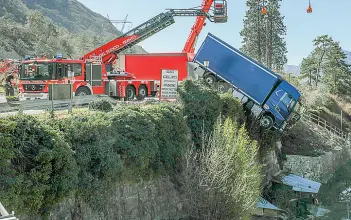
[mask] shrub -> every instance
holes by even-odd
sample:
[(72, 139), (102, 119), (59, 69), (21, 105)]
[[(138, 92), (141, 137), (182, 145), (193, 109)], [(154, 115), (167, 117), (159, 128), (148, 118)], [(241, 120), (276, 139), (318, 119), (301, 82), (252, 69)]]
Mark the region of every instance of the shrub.
[(113, 110), (113, 107), (111, 102), (105, 99), (103, 99), (99, 100), (91, 101), (89, 104), (89, 109), (93, 110), (97, 110), (101, 111), (108, 112)]
[(184, 107), (184, 114), (187, 120), (187, 124), (192, 132), (192, 139), (197, 147), (201, 146), (203, 135), (203, 133), (207, 134), (212, 131), (215, 122), (217, 118), (221, 111), (221, 101), (218, 94), (214, 91), (207, 85), (200, 81), (184, 80), (179, 88), (179, 93), (182, 103)]
[(220, 94), (221, 104), (222, 102), (222, 108), (221, 106), (222, 112), (221, 111), (222, 117), (222, 119), (226, 119), (228, 117), (233, 121), (241, 124), (244, 123), (244, 113), (242, 109), (243, 108), (239, 100), (236, 98), (230, 93), (223, 93), (225, 94)]
[(0, 196), (4, 205), (20, 213), (43, 213), (51, 206), (70, 194), (75, 188), (77, 181), (77, 166), (73, 156), (73, 152), (69, 146), (65, 141), (61, 133), (30, 116), (25, 116), (21, 115), (16, 117), (11, 117), (0, 120), (0, 150), (1, 154), (0, 161)]
[(195, 152), (190, 150), (186, 156), (183, 165), (183, 172), (179, 179), (182, 184), (181, 188), (185, 210), (191, 219), (248, 219), (250, 216), (260, 194), (260, 184), (262, 177), (260, 173), (261, 166), (257, 163), (257, 153), (258, 149), (256, 141), (251, 141), (244, 127), (238, 128), (229, 117), (223, 124), (219, 121), (215, 126), (214, 131), (208, 141), (208, 145), (203, 147), (201, 151)]
[(106, 192), (114, 185), (119, 182), (138, 182), (142, 179), (149, 179), (157, 175), (163, 174), (163, 171), (172, 169), (181, 155), (185, 146), (187, 145), (187, 129), (182, 110), (179, 105), (167, 104), (160, 104), (146, 106), (124, 105), (119, 107), (115, 110), (108, 113), (98, 112), (91, 112), (85, 115), (80, 115), (72, 116), (66, 119), (59, 119), (51, 122), (51, 125), (60, 130), (65, 134), (65, 138), (69, 142), (76, 153), (75, 156), (79, 169), (79, 173), (78, 196), (81, 196), (94, 209), (103, 211), (106, 197)]
[(155, 139), (158, 145), (159, 149), (157, 163), (163, 165), (168, 171), (173, 168), (179, 160), (183, 154), (187, 145), (188, 141), (188, 128), (185, 122), (183, 115), (183, 110), (179, 105), (171, 104), (160, 104), (156, 105), (149, 105), (144, 108), (144, 111), (148, 114), (155, 126), (157, 137)]

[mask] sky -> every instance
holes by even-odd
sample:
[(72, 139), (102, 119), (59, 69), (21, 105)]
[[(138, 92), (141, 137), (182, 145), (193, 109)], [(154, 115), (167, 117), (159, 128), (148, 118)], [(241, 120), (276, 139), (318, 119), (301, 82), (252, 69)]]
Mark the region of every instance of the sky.
[[(333, 37), (334, 41), (339, 41), (342, 48), (351, 52), (351, 30), (350, 26), (351, 20), (351, 0), (311, 0), (313, 11), (312, 15), (305, 12), (308, 6), (308, 0), (282, 0), (281, 5), (281, 13), (284, 17), (284, 22), (287, 27), (287, 34), (285, 38), (287, 45), (288, 55), (288, 64), (295, 65), (299, 65), (304, 57), (308, 56), (313, 49), (313, 39), (317, 36), (327, 34)], [(109, 15), (110, 19), (117, 20), (123, 20), (128, 13), (128, 21), (132, 22), (132, 26), (126, 25), (124, 32), (128, 31), (131, 27), (135, 27), (169, 8), (175, 9), (196, 7), (201, 5), (202, 0), (98, 0), (78, 0), (92, 10), (105, 16)], [(138, 44), (148, 52), (181, 52), (183, 48), (195, 19), (194, 17), (176, 17), (174, 24)], [(227, 0), (228, 4), (228, 22), (221, 24), (211, 23), (209, 20), (200, 35), (196, 47), (196, 51), (206, 36), (208, 32), (212, 33), (236, 48), (240, 48), (242, 44), (242, 39), (239, 34), (243, 27), (243, 21), (246, 9), (246, 0)], [(116, 27), (121, 30), (122, 25)]]

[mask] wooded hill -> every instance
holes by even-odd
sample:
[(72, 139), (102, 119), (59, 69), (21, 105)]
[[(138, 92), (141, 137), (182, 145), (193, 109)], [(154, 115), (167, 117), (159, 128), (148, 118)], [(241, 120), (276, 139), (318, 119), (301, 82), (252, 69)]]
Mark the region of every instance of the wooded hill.
[[(46, 54), (47, 55), (54, 55), (58, 53), (69, 54), (73, 57), (78, 57), (104, 43), (122, 34), (117, 30), (109, 20), (101, 15), (92, 11), (76, 0), (1, 0), (0, 17), (0, 57), (7, 58), (19, 58), (27, 54), (36, 55)], [(142, 52), (146, 52), (138, 46), (131, 49), (130, 53)]]

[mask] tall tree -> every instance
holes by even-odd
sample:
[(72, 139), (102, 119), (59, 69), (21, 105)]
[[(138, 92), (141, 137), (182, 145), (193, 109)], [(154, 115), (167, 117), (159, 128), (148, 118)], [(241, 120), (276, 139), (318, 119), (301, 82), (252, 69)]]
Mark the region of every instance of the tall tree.
[[(247, 5), (248, 9), (244, 21), (244, 28), (240, 33), (243, 38), (243, 45), (241, 49), (244, 53), (270, 68), (273, 68), (277, 70), (281, 70), (287, 61), (286, 52), (287, 54), (286, 44), (282, 36), (286, 34), (286, 28), (283, 22), (284, 17), (279, 12), (281, 0), (248, 0)], [(266, 8), (267, 12), (265, 13), (261, 13), (262, 6)]]
[(335, 42), (329, 35), (323, 35), (319, 36), (313, 40), (315, 48), (309, 57), (304, 59), (302, 63), (301, 70), (302, 78), (310, 78), (309, 82), (314, 81), (316, 86), (318, 85), (318, 82), (323, 81), (328, 87), (330, 92), (334, 94), (351, 95), (351, 75), (350, 66), (345, 63), (346, 56), (339, 44), (339, 42)]
[(351, 74), (350, 67), (345, 61), (346, 55), (340, 46), (338, 42), (334, 42), (331, 46), (330, 50), (328, 52), (328, 58), (324, 65), (324, 80), (327, 85), (332, 93), (335, 94), (347, 95), (351, 95)]
[(264, 16), (261, 12), (261, 6), (260, 1), (256, 0), (248, 0), (246, 3), (248, 9), (245, 16), (243, 23), (244, 23), (244, 27), (240, 34), (243, 38), (242, 45), (243, 43), (241, 50), (249, 56), (262, 64), (264, 59), (264, 55), (265, 29), (263, 23)]

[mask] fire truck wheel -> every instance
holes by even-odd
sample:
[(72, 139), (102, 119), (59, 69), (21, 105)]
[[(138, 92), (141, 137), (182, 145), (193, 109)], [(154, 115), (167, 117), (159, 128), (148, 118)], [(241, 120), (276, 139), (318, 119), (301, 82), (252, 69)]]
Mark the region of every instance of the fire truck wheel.
[(140, 99), (144, 99), (148, 94), (147, 87), (145, 85), (141, 85), (140, 87), (139, 85), (138, 92), (138, 98)]
[(89, 95), (91, 94), (90, 90), (86, 87), (79, 87), (76, 91), (75, 96), (82, 96)]
[(135, 98), (136, 94), (136, 92), (134, 87), (129, 85), (129, 86), (126, 87), (126, 100), (133, 100)]

